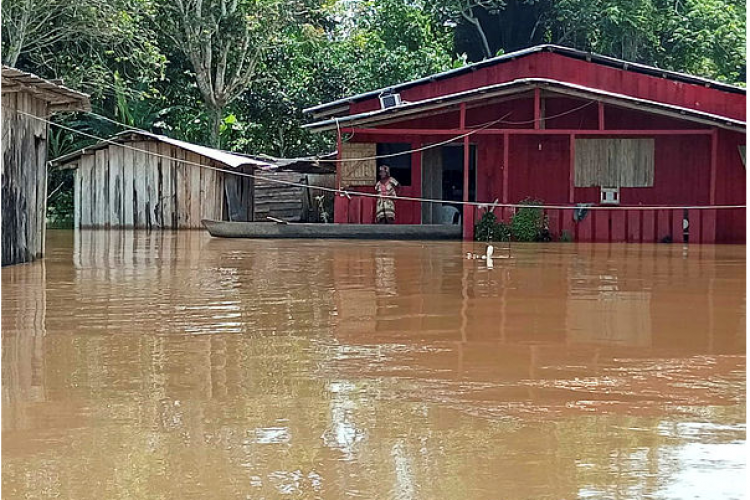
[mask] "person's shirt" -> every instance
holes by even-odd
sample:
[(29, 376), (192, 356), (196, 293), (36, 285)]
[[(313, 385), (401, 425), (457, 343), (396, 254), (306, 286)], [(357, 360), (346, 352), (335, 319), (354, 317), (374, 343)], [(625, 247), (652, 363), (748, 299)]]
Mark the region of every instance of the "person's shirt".
[(396, 196), (395, 188), (399, 186), (398, 182), (394, 177), (390, 177), (385, 180), (378, 180), (375, 186), (375, 191), (382, 196)]

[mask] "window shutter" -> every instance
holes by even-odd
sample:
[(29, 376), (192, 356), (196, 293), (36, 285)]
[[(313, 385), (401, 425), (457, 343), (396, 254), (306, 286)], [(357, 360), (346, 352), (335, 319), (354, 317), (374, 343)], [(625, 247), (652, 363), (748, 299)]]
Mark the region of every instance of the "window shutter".
[(576, 139), (575, 154), (575, 187), (584, 187), (603, 186), (610, 187), (652, 187), (654, 180), (654, 168), (655, 142), (653, 138), (633, 139), (605, 138), (607, 139)]
[[(377, 166), (375, 157), (376, 155), (376, 144), (372, 143), (343, 143), (341, 146), (341, 187), (344, 188), (356, 186), (374, 186), (377, 180)], [(359, 158), (373, 158), (366, 160), (356, 160)]]

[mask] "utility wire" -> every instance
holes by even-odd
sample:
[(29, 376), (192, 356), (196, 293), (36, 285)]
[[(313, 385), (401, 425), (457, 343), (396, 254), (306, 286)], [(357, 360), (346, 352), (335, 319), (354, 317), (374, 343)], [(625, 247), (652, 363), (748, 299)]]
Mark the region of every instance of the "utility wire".
[(237, 176), (263, 180), (274, 183), (302, 188), (334, 193), (349, 198), (355, 196), (373, 198), (381, 198), (417, 202), (471, 206), (488, 209), (501, 208), (520, 208), (604, 210), (656, 210), (679, 209), (727, 209), (746, 208), (746, 205), (679, 206), (581, 206), (559, 205), (537, 205), (489, 202), (455, 201), (403, 196), (390, 197), (372, 193), (366, 193), (319, 186), (313, 186), (296, 182), (277, 179), (267, 176), (259, 175), (206, 165), (176, 158), (127, 145), (68, 127), (20, 110), (11, 110), (17, 113), (77, 134), (103, 142), (147, 155), (166, 159), (172, 161)]

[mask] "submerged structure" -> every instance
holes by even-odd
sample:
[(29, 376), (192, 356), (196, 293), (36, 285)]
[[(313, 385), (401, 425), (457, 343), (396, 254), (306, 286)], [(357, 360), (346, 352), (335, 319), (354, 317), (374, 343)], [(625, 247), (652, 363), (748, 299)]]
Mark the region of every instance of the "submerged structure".
[[(428, 224), (437, 222), (446, 205), (460, 210), (464, 239), (473, 237), (474, 222), (488, 209), (464, 202), (514, 204), (530, 199), (543, 203), (553, 238), (566, 234), (577, 241), (745, 243), (745, 88), (553, 45), (541, 45), (417, 80), (323, 104), (304, 110), (316, 120), (305, 127), (314, 131), (337, 131), (338, 137), (337, 189), (372, 194), (378, 166), (386, 164), (401, 185), (398, 196), (439, 201), (396, 200), (397, 224)], [(336, 197), (335, 222), (361, 224), (374, 223), (375, 198), (355, 195)], [(500, 219), (507, 221), (513, 215), (513, 206), (494, 210)], [(617, 209), (575, 210), (583, 206), (609, 206)]]
[(47, 201), (47, 146), (48, 130), (47, 121), (53, 113), (64, 111), (90, 111), (90, 103), (88, 95), (67, 88), (59, 81), (52, 81), (3, 65), (2, 70), (2, 194), (2, 265), (28, 262), (43, 256)]
[(74, 226), (84, 228), (188, 229), (202, 228), (202, 219), (243, 222), (257, 220), (272, 216), (288, 219), (301, 219), (315, 208), (311, 197), (316, 190), (301, 188), (297, 184), (325, 185), (334, 175), (324, 174), (304, 160), (282, 162), (278, 159), (262, 159), (210, 148), (143, 131), (126, 131), (93, 145), (55, 159), (52, 163), (54, 167), (75, 170)]

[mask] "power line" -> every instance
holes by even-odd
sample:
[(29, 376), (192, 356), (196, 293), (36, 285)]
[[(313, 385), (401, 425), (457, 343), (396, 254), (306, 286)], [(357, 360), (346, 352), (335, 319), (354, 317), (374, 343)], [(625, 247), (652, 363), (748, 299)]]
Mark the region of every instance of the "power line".
[(746, 208), (746, 205), (679, 206), (581, 206), (559, 205), (535, 205), (523, 204), (440, 200), (427, 198), (400, 196), (390, 197), (372, 193), (365, 193), (321, 186), (316, 186), (278, 179), (266, 176), (247, 173), (202, 164), (180, 159), (138, 148), (71, 128), (20, 110), (11, 110), (17, 113), (77, 134), (116, 146), (142, 153), (146, 155), (167, 159), (172, 161), (237, 176), (263, 180), (274, 183), (302, 188), (328, 192), (349, 198), (355, 196), (373, 198), (382, 198), (405, 201), (472, 206), (488, 209), (501, 208), (533, 208), (574, 210), (578, 209), (595, 210), (649, 210), (690, 209), (700, 210), (711, 209), (727, 209)]

